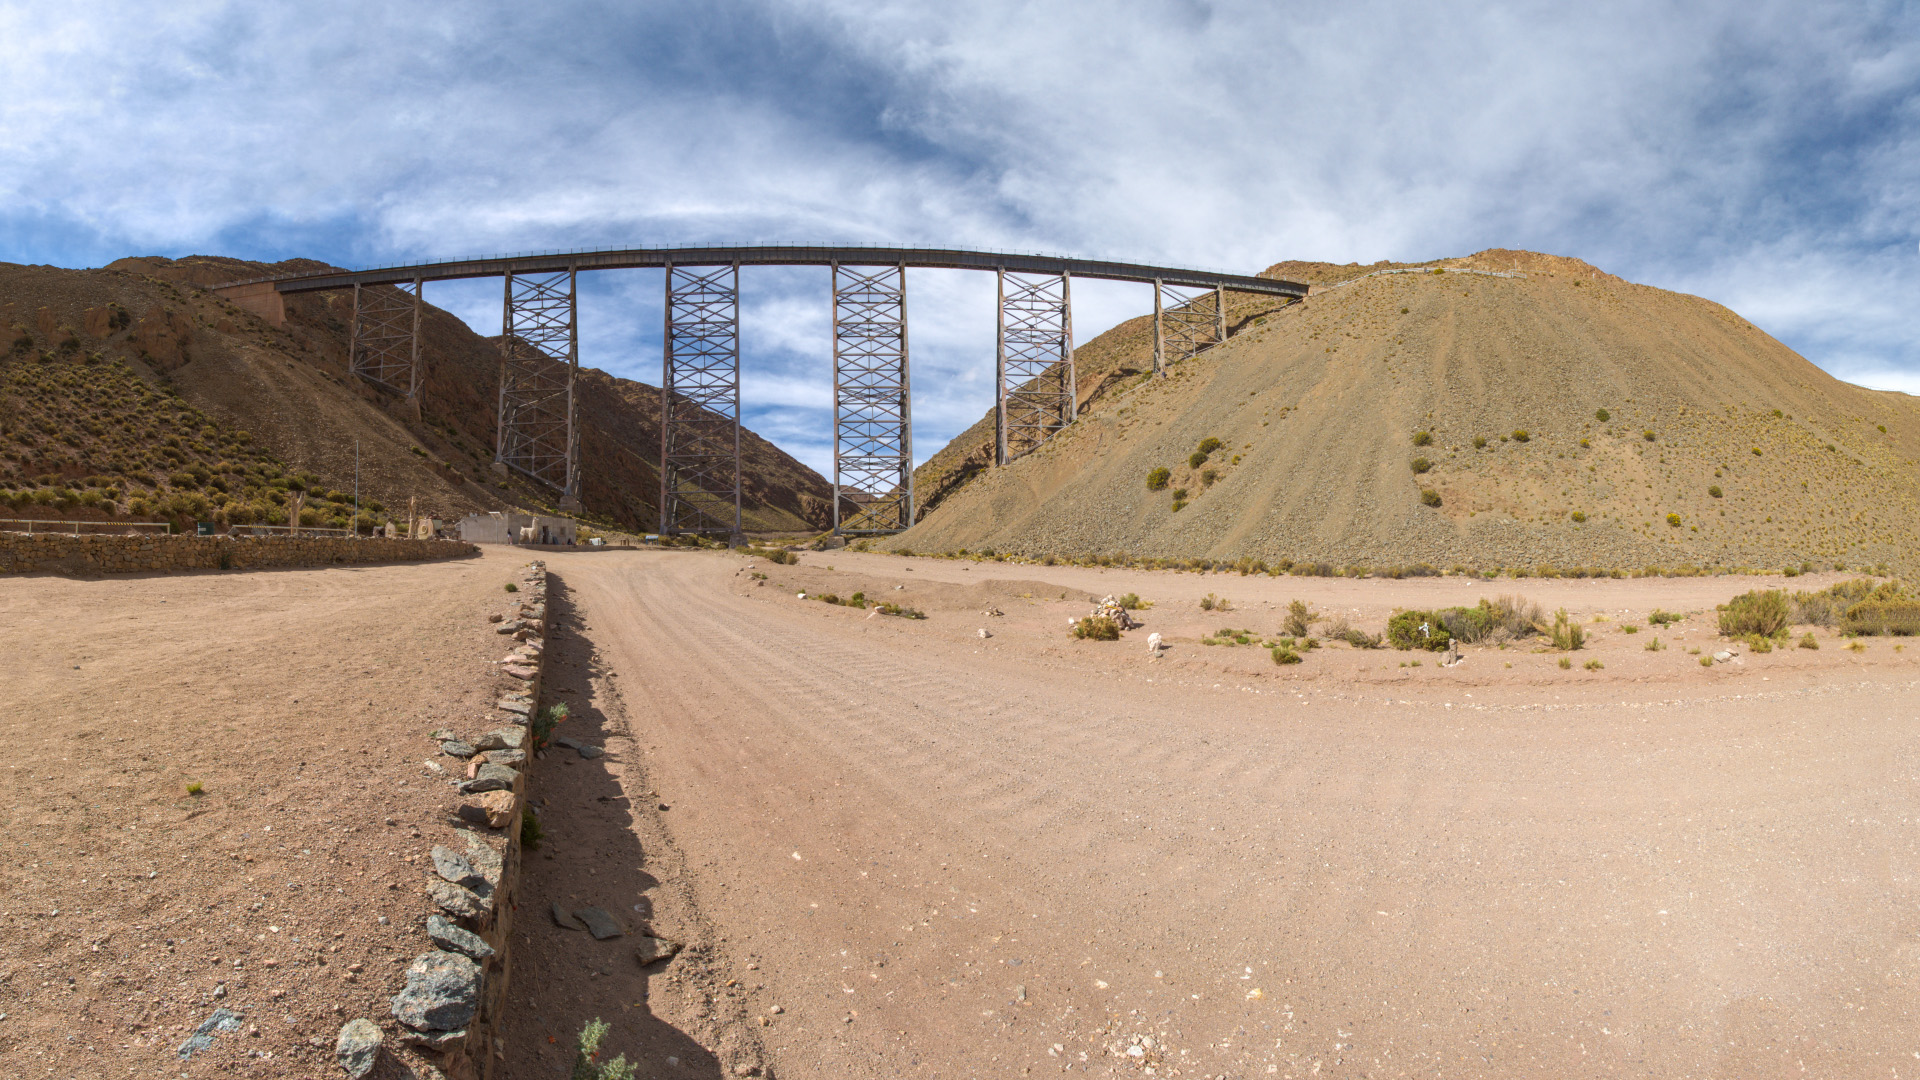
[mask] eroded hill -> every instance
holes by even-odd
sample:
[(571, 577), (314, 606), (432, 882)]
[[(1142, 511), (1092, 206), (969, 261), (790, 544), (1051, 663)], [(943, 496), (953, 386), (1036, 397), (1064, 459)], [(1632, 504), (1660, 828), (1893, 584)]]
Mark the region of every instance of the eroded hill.
[[(490, 470), (498, 383), (498, 344), (429, 304), (421, 332), (426, 371), (422, 413), (417, 419), (398, 397), (347, 375), (351, 291), (287, 297), (287, 325), (276, 328), (203, 287), (272, 272), (322, 268), (301, 259), (271, 266), (223, 258), (124, 259), (97, 271), (0, 264), (0, 442), (0, 483), (21, 513), (97, 516), (107, 512), (195, 520), (283, 520), (288, 489), (307, 489), (314, 520), (344, 524), (348, 505), (326, 496), (353, 490), (356, 441), (363, 503), (402, 513), (409, 500), (443, 518), (487, 509), (549, 507), (557, 493)], [(583, 368), (578, 396), (585, 516), (627, 528), (652, 528), (658, 516), (659, 390)], [(805, 529), (824, 522), (831, 488), (816, 473), (749, 432), (742, 432), (746, 527), (757, 530)]]
[[(1280, 310), (1265, 298), (1239, 297), (1230, 306), (1231, 339), (1151, 380), (1150, 320), (1132, 320), (1079, 350), (1083, 420), (1048, 446), (1004, 469), (985, 469), (990, 417), (922, 466), (916, 485), (941, 499), (896, 546), (933, 551), (989, 547), (1008, 552), (1281, 559), (1379, 566), (1417, 562), (1463, 567), (1880, 564), (1913, 569), (1920, 546), (1920, 399), (1841, 383), (1719, 304), (1624, 281), (1571, 258), (1492, 251), (1418, 267), (1279, 263), (1266, 274), (1315, 283), (1316, 295)], [(1222, 443), (1201, 462), (1193, 458), (1205, 439)], [(1164, 488), (1148, 488), (1155, 468), (1169, 470)]]

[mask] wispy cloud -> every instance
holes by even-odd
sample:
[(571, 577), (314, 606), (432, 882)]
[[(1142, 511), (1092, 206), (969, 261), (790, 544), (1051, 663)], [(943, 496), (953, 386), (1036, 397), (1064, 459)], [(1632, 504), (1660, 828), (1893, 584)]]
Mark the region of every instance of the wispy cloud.
[[(1920, 13), (1909, 5), (1676, 4), (1443, 6), (1364, 3), (1315, 8), (1122, 0), (1093, 9), (1006, 2), (935, 6), (847, 1), (718, 5), (330, 5), (0, 5), (0, 258), (85, 266), (130, 253), (310, 256), (352, 265), (469, 253), (616, 244), (825, 239), (1047, 250), (1248, 270), (1285, 258), (1424, 258), (1507, 245), (1578, 255), (1620, 275), (1722, 300), (1843, 378), (1913, 386), (1920, 357)], [(828, 466), (825, 272), (750, 271), (745, 332), (749, 419), (818, 468)], [(929, 273), (912, 278), (916, 448), (924, 457), (990, 402), (991, 293), (983, 278)], [(657, 382), (659, 275), (594, 276), (583, 313), (588, 362)], [(1083, 339), (1145, 304), (1145, 290), (1086, 288), (1075, 299)], [(497, 291), (450, 285), (435, 293), (486, 333), (498, 329)]]

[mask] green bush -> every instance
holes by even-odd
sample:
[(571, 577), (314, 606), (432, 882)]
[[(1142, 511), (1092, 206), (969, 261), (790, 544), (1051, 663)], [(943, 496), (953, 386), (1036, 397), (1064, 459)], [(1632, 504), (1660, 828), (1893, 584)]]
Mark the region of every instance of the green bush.
[(1843, 622), (1848, 609), (1861, 602), (1869, 600), (1884, 601), (1907, 599), (1906, 589), (1897, 582), (1877, 583), (1869, 579), (1855, 579), (1813, 592), (1797, 591), (1790, 599), (1792, 608), (1790, 622), (1797, 624), (1809, 624), (1833, 627)]
[(1197, 452), (1203, 455), (1209, 455), (1213, 452), (1221, 448), (1223, 444), (1220, 439), (1213, 437), (1206, 437), (1197, 445)]
[(1491, 605), (1483, 599), (1478, 606), (1472, 607), (1452, 607), (1435, 612), (1446, 627), (1450, 636), (1470, 644), (1486, 640), (1500, 623)]
[(1610, 421), (1611, 416), (1608, 410), (1604, 408), (1596, 409), (1595, 415), (1595, 419), (1603, 423)]
[(1682, 523), (1682, 517), (1677, 513), (1670, 513), (1666, 515), (1666, 523), (1671, 527), (1679, 527)]
[(1410, 462), (1410, 468), (1416, 475), (1427, 473), (1432, 467), (1432, 463), (1427, 459), (1423, 457), (1417, 457)]
[(1802, 649), (1817, 650), (1820, 648), (1819, 644), (1814, 634), (1809, 631), (1802, 637), (1798, 643), (1798, 647)]
[(1570, 621), (1563, 607), (1556, 612), (1555, 620), (1548, 634), (1554, 648), (1564, 651), (1580, 650), (1584, 645), (1585, 633), (1580, 624)]
[(1120, 627), (1115, 620), (1105, 617), (1088, 616), (1081, 619), (1073, 628), (1073, 636), (1077, 639), (1112, 641), (1118, 640), (1120, 636)]
[(1570, 516), (1572, 521), (1576, 523), (1584, 523), (1587, 519), (1587, 515), (1581, 511), (1574, 511)]
[(1667, 647), (1657, 636), (1653, 636), (1643, 647), (1645, 651), (1662, 651)]
[(1188, 461), (1190, 468), (1198, 469), (1209, 460), (1209, 456), (1206, 452), (1196, 451), (1189, 457)]
[(1710, 485), (1708, 489), (1708, 494), (1713, 498), (1718, 499), (1723, 497), (1723, 489), (1718, 485)]
[(1414, 433), (1412, 437), (1412, 444), (1417, 447), (1424, 447), (1432, 444), (1433, 440), (1431, 432), (1423, 430)]
[(1521, 443), (1526, 443), (1530, 441), (1530, 432), (1524, 429), (1513, 431), (1511, 437), (1513, 441)]
[(1288, 606), (1288, 612), (1283, 621), (1283, 630), (1289, 635), (1295, 637), (1306, 637), (1310, 632), (1312, 623), (1319, 620), (1319, 616), (1313, 612), (1308, 604), (1298, 599), (1293, 599)]
[(608, 1062), (597, 1064), (601, 1043), (610, 1027), (597, 1017), (585, 1026), (578, 1037), (575, 1057), (568, 1080), (633, 1080), (637, 1067), (628, 1063), (623, 1054)]
[(925, 614), (917, 609), (889, 602), (883, 602), (875, 605), (875, 610), (883, 614), (917, 620), (922, 620), (926, 618)]
[(1475, 436), (1471, 444), (1477, 449), (1482, 449), (1486, 447), (1487, 443), (1487, 439), (1483, 436)]
[(1655, 609), (1648, 617), (1647, 621), (1650, 626), (1666, 626), (1682, 620), (1685, 616), (1665, 611), (1661, 609)]
[(1291, 649), (1281, 645), (1276, 645), (1271, 650), (1272, 661), (1277, 665), (1299, 664), (1303, 660), (1298, 653)]
[(1146, 479), (1146, 486), (1148, 490), (1157, 491), (1165, 489), (1169, 483), (1171, 474), (1169, 469), (1165, 467), (1156, 467), (1149, 472)]
[(1650, 442), (1656, 440), (1657, 436), (1653, 430), (1649, 429), (1643, 431), (1643, 439)]
[(1886, 634), (1902, 636), (1920, 634), (1920, 601), (1908, 600), (1865, 600), (1846, 611), (1846, 628), (1854, 633), (1871, 635)]
[(1451, 641), (1451, 636), (1441, 615), (1437, 612), (1414, 610), (1395, 612), (1387, 624), (1387, 639), (1394, 648), (1403, 650), (1416, 649), (1439, 651), (1446, 649)]
[(1438, 507), (1442, 505), (1442, 499), (1437, 490), (1430, 488), (1423, 488), (1421, 491), (1420, 500), (1423, 505), (1430, 507)]
[(1786, 594), (1779, 590), (1755, 590), (1736, 597), (1720, 608), (1719, 629), (1722, 634), (1731, 637), (1744, 637), (1750, 635), (1769, 637), (1783, 634), (1788, 626), (1789, 606)]
[(775, 550), (767, 552), (765, 556), (769, 562), (780, 565), (792, 565), (797, 563), (798, 559), (795, 553), (784, 550)]
[(1130, 592), (1118, 598), (1118, 602), (1123, 610), (1142, 610), (1152, 607), (1151, 602), (1143, 602), (1136, 593)]

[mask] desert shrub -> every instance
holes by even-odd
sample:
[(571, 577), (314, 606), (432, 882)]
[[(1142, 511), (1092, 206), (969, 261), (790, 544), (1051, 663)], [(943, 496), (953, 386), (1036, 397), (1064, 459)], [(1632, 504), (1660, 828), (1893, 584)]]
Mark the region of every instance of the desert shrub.
[(1723, 489), (1718, 485), (1710, 485), (1708, 489), (1708, 494), (1713, 498), (1718, 499), (1723, 497)]
[(1056, 565), (1058, 561), (1056, 556), (1049, 552), (1041, 557), (1041, 564), (1045, 566), (1052, 566)]
[(1434, 612), (1444, 624), (1450, 636), (1470, 644), (1482, 642), (1492, 636), (1499, 624), (1492, 607), (1483, 599), (1478, 606), (1472, 607), (1453, 607)]
[(1671, 527), (1679, 527), (1682, 523), (1682, 517), (1677, 513), (1670, 513), (1666, 515), (1666, 523)]
[(1745, 642), (1753, 653), (1770, 653), (1773, 647), (1772, 640), (1764, 635), (1755, 633), (1746, 635), (1740, 639)]
[(1878, 583), (1863, 578), (1835, 584), (1823, 590), (1795, 592), (1790, 598), (1792, 623), (1832, 627), (1842, 623), (1848, 609), (1860, 602), (1868, 600), (1894, 600), (1906, 598), (1906, 590), (1897, 582)]
[(1204, 487), (1211, 486), (1218, 478), (1218, 471), (1214, 469), (1205, 469), (1201, 475), (1201, 481)]
[(1649, 640), (1643, 647), (1645, 651), (1662, 651), (1667, 647), (1656, 635)]
[(1412, 444), (1417, 447), (1424, 447), (1432, 444), (1433, 440), (1430, 432), (1422, 430), (1414, 433), (1412, 437)]
[(1554, 623), (1547, 633), (1554, 648), (1564, 651), (1578, 650), (1584, 646), (1585, 632), (1579, 623), (1571, 621), (1564, 608), (1556, 611)]
[(1751, 447), (1751, 453), (1755, 456), (1762, 456), (1763, 453), (1760, 447)]
[(1595, 416), (1596, 420), (1603, 423), (1610, 421), (1611, 416), (1608, 410), (1604, 408), (1596, 409)]
[(1451, 638), (1443, 619), (1438, 613), (1429, 611), (1407, 610), (1394, 613), (1387, 624), (1387, 638), (1394, 648), (1403, 650), (1416, 649), (1439, 651), (1447, 648)]
[(1666, 626), (1682, 620), (1685, 616), (1659, 609), (1655, 609), (1648, 617), (1647, 621), (1650, 626)]
[(1190, 468), (1198, 469), (1209, 460), (1209, 455), (1202, 452), (1196, 451), (1190, 455), (1188, 461)]
[(1472, 445), (1477, 449), (1483, 449), (1487, 444), (1487, 439), (1483, 436), (1475, 436), (1472, 441)]
[(1513, 441), (1521, 443), (1526, 443), (1530, 441), (1530, 432), (1524, 429), (1513, 431), (1511, 437)]
[(608, 1062), (597, 1063), (601, 1043), (610, 1027), (597, 1017), (585, 1025), (577, 1039), (576, 1052), (568, 1080), (633, 1080), (637, 1069), (621, 1055)]
[(1285, 633), (1295, 637), (1305, 637), (1310, 631), (1312, 624), (1320, 618), (1313, 612), (1308, 604), (1298, 599), (1290, 600), (1287, 614), (1282, 622)]
[(1481, 602), (1492, 611), (1496, 630), (1510, 637), (1524, 637), (1540, 631), (1544, 616), (1539, 605), (1519, 596), (1502, 595), (1489, 604)]
[(1077, 639), (1112, 641), (1118, 640), (1120, 636), (1120, 628), (1117, 622), (1111, 618), (1088, 616), (1081, 619), (1073, 628), (1073, 636)]
[(1813, 633), (1809, 631), (1798, 641), (1798, 647), (1802, 649), (1817, 650), (1820, 648), (1818, 641)]
[(1213, 437), (1207, 437), (1200, 441), (1196, 448), (1198, 453), (1209, 454), (1221, 448), (1224, 444), (1220, 439)]
[(1572, 521), (1576, 523), (1584, 523), (1587, 519), (1587, 515), (1581, 511), (1573, 511), (1570, 516)]
[(1272, 661), (1277, 665), (1299, 664), (1303, 660), (1298, 653), (1293, 650), (1282, 645), (1276, 645), (1271, 650)]
[(1146, 478), (1146, 486), (1148, 490), (1157, 491), (1165, 489), (1170, 479), (1171, 474), (1169, 469), (1165, 467), (1156, 467), (1149, 472)]
[(1846, 628), (1854, 633), (1873, 635), (1877, 634), (1904, 635), (1920, 634), (1920, 600), (1865, 600), (1849, 608), (1846, 613)]
[(1202, 610), (1210, 611), (1214, 610), (1225, 611), (1232, 610), (1231, 602), (1224, 598), (1220, 598), (1210, 592), (1199, 602)]
[(1593, 671), (1597, 671), (1604, 668), (1604, 664), (1598, 659), (1591, 659), (1583, 665), (1586, 670)]
[(1643, 439), (1650, 442), (1658, 439), (1656, 434), (1652, 429), (1643, 430)]
[(798, 563), (798, 559), (795, 553), (783, 550), (775, 550), (765, 554), (767, 559), (771, 563), (782, 565), (790, 565)]
[(883, 602), (875, 605), (875, 610), (883, 614), (917, 620), (921, 620), (926, 618), (925, 614), (917, 609), (890, 602)]
[(1783, 633), (1788, 625), (1789, 607), (1786, 594), (1779, 590), (1755, 590), (1736, 597), (1720, 608), (1719, 627), (1721, 634), (1733, 637), (1742, 637), (1755, 634), (1770, 637)]
[(1423, 488), (1421, 491), (1420, 500), (1423, 505), (1430, 507), (1438, 507), (1442, 505), (1442, 499), (1437, 490), (1430, 488)]
[(1423, 474), (1428, 472), (1432, 467), (1432, 462), (1423, 457), (1417, 457), (1410, 462), (1410, 468), (1416, 474)]
[(1567, 670), (1572, 667), (1572, 663), (1570, 659), (1562, 656), (1558, 661), (1558, 667), (1563, 670)]
[(1151, 602), (1143, 602), (1137, 594), (1131, 592), (1122, 596), (1118, 600), (1119, 605), (1125, 610), (1143, 610), (1152, 607)]

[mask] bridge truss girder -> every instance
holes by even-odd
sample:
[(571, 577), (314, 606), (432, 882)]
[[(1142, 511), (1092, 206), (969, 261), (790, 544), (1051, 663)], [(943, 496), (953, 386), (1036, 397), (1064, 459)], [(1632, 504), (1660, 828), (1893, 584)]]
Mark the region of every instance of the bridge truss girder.
[(349, 369), (351, 374), (402, 396), (418, 415), (419, 393), (422, 379), (419, 334), (422, 314), (423, 282), (417, 275), (411, 282), (402, 281), (391, 286), (354, 284)]
[(835, 425), (833, 533), (885, 534), (906, 530), (914, 521), (907, 325), (904, 265), (858, 268), (832, 263), (832, 303)]
[(734, 539), (741, 534), (742, 476), (740, 457), (739, 268), (737, 263), (719, 267), (667, 266), (662, 390), (660, 534), (723, 533)]
[(526, 273), (510, 270), (505, 274), (501, 371), (496, 462), (559, 491), (562, 510), (579, 510), (579, 448), (575, 390), (578, 368), (576, 270), (570, 269)]
[(1041, 275), (999, 271), (998, 282), (996, 461), (1000, 466), (1039, 447), (1074, 420), (1077, 400), (1072, 335), (1069, 274)]
[(1154, 367), (1156, 375), (1164, 377), (1168, 366), (1191, 357), (1227, 340), (1225, 293), (1223, 288), (1195, 289), (1172, 285), (1156, 279), (1154, 287)]

